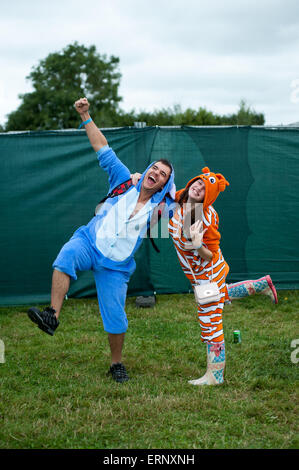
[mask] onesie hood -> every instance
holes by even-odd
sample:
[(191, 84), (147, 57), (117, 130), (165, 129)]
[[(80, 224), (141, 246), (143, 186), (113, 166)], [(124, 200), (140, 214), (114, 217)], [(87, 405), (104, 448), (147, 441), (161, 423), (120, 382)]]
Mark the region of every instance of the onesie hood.
[(196, 180), (200, 179), (204, 181), (205, 185), (205, 195), (204, 199), (203, 204), (204, 209), (213, 204), (217, 198), (220, 192), (223, 192), (229, 184), (229, 183), (222, 174), (218, 173), (212, 173), (208, 167), (204, 167), (201, 174), (191, 179), (187, 184), (185, 188), (176, 192), (175, 199), (177, 203), (182, 193), (193, 184)]

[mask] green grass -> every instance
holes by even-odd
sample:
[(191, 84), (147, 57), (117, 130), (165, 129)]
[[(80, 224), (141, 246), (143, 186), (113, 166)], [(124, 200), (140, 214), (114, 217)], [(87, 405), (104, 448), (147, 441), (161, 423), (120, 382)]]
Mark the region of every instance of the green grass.
[[(291, 341), (299, 337), (297, 322), (299, 308), (298, 291), (279, 291), (279, 303), (276, 307), (264, 296), (256, 296), (235, 302), (224, 310), (224, 330), (226, 342), (227, 362), (224, 386), (214, 387), (195, 387), (187, 383), (190, 378), (197, 378), (205, 372), (206, 358), (205, 347), (200, 341), (200, 328), (196, 319), (196, 308), (191, 294), (158, 296), (156, 306), (151, 309), (139, 309), (135, 307), (135, 298), (127, 299), (127, 313), (129, 320), (129, 329), (126, 336), (123, 359), (132, 380), (124, 384), (116, 384), (106, 375), (110, 359), (107, 337), (102, 328), (96, 299), (69, 300), (65, 302), (61, 317), (61, 323), (53, 338), (48, 336), (31, 323), (26, 314), (27, 307), (0, 308), (0, 338), (5, 342), (5, 363), (0, 364), (0, 448), (25, 448), (148, 449), (212, 449), (216, 448), (283, 449), (298, 448), (298, 365), (291, 362)], [(241, 329), (242, 344), (233, 344), (233, 329)]]

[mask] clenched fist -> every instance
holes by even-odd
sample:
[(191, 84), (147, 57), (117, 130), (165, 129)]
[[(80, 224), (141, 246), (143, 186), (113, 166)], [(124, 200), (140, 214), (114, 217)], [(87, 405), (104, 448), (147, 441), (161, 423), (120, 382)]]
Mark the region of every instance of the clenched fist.
[(80, 115), (85, 113), (89, 110), (89, 106), (90, 106), (88, 101), (87, 98), (81, 98), (75, 102), (74, 105), (74, 106), (76, 110)]

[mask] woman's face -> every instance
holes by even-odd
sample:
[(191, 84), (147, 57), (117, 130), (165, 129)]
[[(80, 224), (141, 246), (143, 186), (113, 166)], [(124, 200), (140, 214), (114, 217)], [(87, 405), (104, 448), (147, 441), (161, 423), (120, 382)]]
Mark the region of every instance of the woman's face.
[(205, 185), (204, 181), (199, 178), (199, 179), (194, 182), (189, 188), (188, 197), (188, 202), (197, 202), (201, 203), (204, 201), (205, 191)]

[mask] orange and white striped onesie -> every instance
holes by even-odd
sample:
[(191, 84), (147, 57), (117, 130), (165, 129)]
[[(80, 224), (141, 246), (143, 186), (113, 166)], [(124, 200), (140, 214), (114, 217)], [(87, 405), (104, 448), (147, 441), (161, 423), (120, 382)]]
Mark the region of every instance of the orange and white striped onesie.
[[(220, 191), (223, 191), (228, 183), (222, 175), (211, 173), (207, 167), (203, 169), (204, 174), (199, 177), (205, 181), (205, 197), (203, 203), (203, 230), (207, 229), (204, 235), (203, 245), (213, 253), (213, 258), (211, 262), (202, 259), (196, 249), (190, 248), (190, 241), (186, 237), (183, 230), (184, 214), (184, 204), (177, 209), (168, 226), (178, 257), (179, 261), (184, 273), (193, 287), (195, 282), (192, 272), (193, 271), (197, 284), (203, 284), (212, 281), (217, 282), (221, 295), (220, 301), (198, 306), (198, 317), (201, 328), (201, 340), (206, 343), (220, 343), (224, 341), (222, 318), (222, 313), (225, 300), (229, 300), (226, 284), (226, 278), (229, 268), (223, 257), (220, 247), (219, 248), (220, 235), (218, 228), (219, 221), (217, 213), (211, 204), (215, 201)], [(181, 190), (176, 193), (176, 200), (178, 201), (181, 194), (184, 190)], [(189, 187), (198, 177), (190, 180), (185, 189)]]

